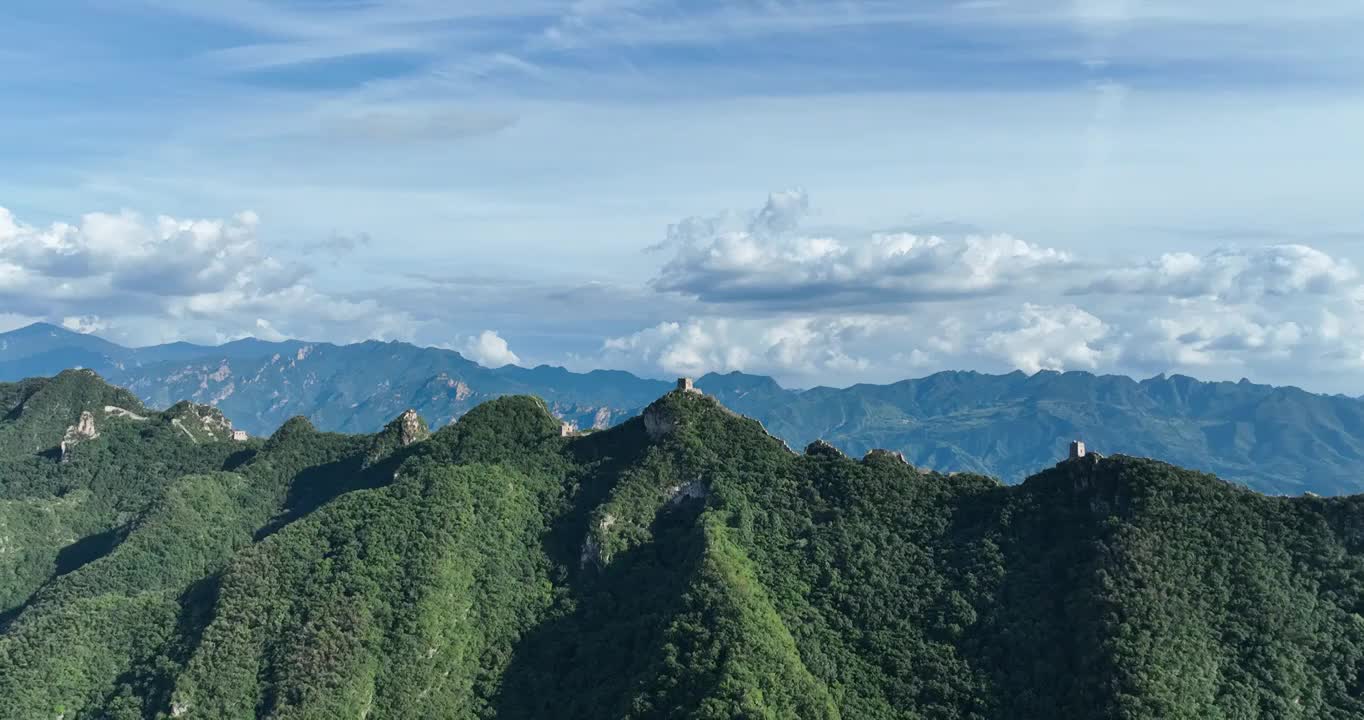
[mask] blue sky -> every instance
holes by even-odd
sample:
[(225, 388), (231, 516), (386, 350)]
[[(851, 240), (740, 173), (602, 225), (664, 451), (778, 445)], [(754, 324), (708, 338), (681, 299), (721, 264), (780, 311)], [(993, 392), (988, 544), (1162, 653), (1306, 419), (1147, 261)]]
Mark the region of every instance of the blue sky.
[[(18, 0), (0, 7), (0, 166), (0, 328), (44, 318), (132, 343), (287, 335), (341, 341), (381, 336), (454, 347), (485, 361), (622, 367), (651, 375), (735, 369), (772, 373), (790, 385), (884, 381), (954, 366), (990, 370), (1054, 368), (1253, 379), (1361, 394), (1364, 298), (1356, 268), (1364, 261), (1359, 164), (1364, 158), (1364, 5), (1337, 0), (1311, 2), (1122, 0), (917, 2), (659, 2), (644, 0), (448, 2), (429, 0)], [(779, 230), (755, 222), (767, 207), (791, 216)]]

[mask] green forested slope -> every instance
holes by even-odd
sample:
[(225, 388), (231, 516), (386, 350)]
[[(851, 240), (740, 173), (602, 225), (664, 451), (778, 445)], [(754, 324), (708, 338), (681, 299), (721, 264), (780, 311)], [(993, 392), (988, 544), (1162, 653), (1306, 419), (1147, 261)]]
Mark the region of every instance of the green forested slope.
[[(129, 524), (176, 479), (187, 474), (217, 471), (241, 460), (253, 445), (226, 441), (206, 430), (201, 420), (189, 427), (181, 419), (220, 416), (214, 410), (182, 404), (162, 414), (146, 410), (129, 392), (111, 387), (88, 371), (69, 371), (52, 378), (0, 386), (0, 620), (12, 613), (41, 584), (109, 551), (121, 538)], [(89, 413), (97, 437), (71, 437), (63, 458), (62, 445), (70, 428), (77, 426), (83, 413)]]
[[(1119, 457), (1062, 462), (1013, 487), (983, 476), (922, 473), (887, 453), (854, 460), (819, 442), (798, 454), (710, 398), (669, 392), (639, 417), (609, 430), (564, 439), (544, 403), (516, 396), (486, 403), (429, 437), (400, 418), (376, 436), (327, 435), (296, 419), (262, 442), (232, 445), (235, 455), (164, 481), (134, 483), (152, 496), (87, 561), (32, 588), (11, 582), (0, 589), (21, 598), (0, 627), (0, 717), (399, 718), (1364, 718), (1364, 498), (1272, 498), (1156, 461)], [(114, 436), (112, 429), (67, 462), (11, 451), (4, 487), (24, 488), (22, 502), (62, 502), (107, 491), (74, 480), (31, 482), (30, 475), (75, 472), (86, 464), (133, 454), (159, 436)]]

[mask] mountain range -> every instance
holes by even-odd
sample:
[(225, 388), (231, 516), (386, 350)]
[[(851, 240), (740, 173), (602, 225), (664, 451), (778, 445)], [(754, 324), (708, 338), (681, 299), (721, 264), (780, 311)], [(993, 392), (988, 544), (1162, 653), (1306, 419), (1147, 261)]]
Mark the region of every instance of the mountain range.
[(712, 396), (671, 390), (610, 429), (566, 434), (544, 401), (523, 395), (490, 399), (433, 433), (416, 413), (402, 412), (374, 434), (328, 434), (295, 417), (265, 438), (241, 439), (215, 407), (182, 403), (158, 413), (88, 370), (0, 385), (0, 718), (201, 718), (711, 719), (1318, 718), (1364, 718), (1364, 498), (1272, 497), (1154, 460), (1094, 453), (1048, 465), (1014, 486), (978, 474), (924, 472), (884, 449), (854, 458), (819, 440), (798, 453)]
[[(1030, 375), (947, 372), (885, 385), (860, 384), (845, 388), (787, 389), (768, 377), (738, 373), (704, 375), (695, 385), (735, 410), (756, 419), (794, 448), (820, 438), (855, 456), (877, 447), (902, 452), (913, 465), (937, 470), (982, 473), (1015, 482), (1063, 455), (1070, 440), (1079, 438), (1100, 451), (1158, 458), (1217, 475), (1271, 494), (1338, 494), (1364, 491), (1364, 401), (1248, 382), (1202, 382), (1180, 374), (1139, 380), (1122, 376), (1046, 371)], [(213, 347), (180, 343), (133, 349), (43, 323), (0, 334), (0, 381), (51, 375), (70, 367), (88, 368), (130, 391), (150, 407), (166, 408), (182, 400), (214, 406), (253, 435), (267, 435), (291, 417), (302, 416), (324, 431), (372, 433), (405, 409), (413, 408), (436, 427), (444, 426), (486, 400), (519, 393), (543, 398), (552, 413), (583, 428), (607, 428), (637, 414), (672, 384), (619, 371), (572, 372), (553, 366), (485, 368), (450, 350), (374, 341), (349, 345), (245, 339)]]

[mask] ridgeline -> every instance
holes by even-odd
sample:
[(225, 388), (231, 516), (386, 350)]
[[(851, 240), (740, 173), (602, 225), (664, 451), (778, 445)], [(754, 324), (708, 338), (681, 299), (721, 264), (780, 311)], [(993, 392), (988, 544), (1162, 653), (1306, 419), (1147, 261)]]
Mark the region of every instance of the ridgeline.
[(706, 394), (667, 392), (637, 416), (608, 429), (569, 436), (544, 401), (519, 395), (490, 400), (434, 432), (406, 413), (372, 436), (325, 433), (298, 417), (263, 439), (232, 440), (231, 424), (196, 405), (156, 414), (86, 371), (0, 389), (0, 718), (857, 718), (1364, 718), (1364, 498), (1271, 497), (1157, 461), (1115, 455), (1064, 460), (1012, 486), (982, 475), (922, 472), (891, 451), (852, 458), (819, 441), (799, 453)]
[[(698, 377), (696, 386), (737, 412), (761, 420), (772, 433), (797, 448), (820, 438), (857, 457), (879, 447), (902, 453), (918, 467), (992, 475), (1017, 484), (1065, 452), (1065, 441), (1080, 436), (1108, 452), (1159, 458), (1237, 482), (1265, 493), (1341, 495), (1364, 492), (1364, 399), (1248, 382), (1205, 382), (1179, 375), (1144, 378), (1046, 370), (1030, 375), (1015, 371), (1001, 376), (953, 370), (885, 385), (859, 384), (844, 388), (785, 389), (772, 378), (735, 372)], [(541, 396), (555, 415), (585, 430), (609, 427), (638, 416), (669, 384), (619, 371), (570, 372), (558, 366), (484, 368), (455, 352), (397, 342), (368, 341), (349, 345), (246, 339), (211, 347), (182, 343), (129, 349), (93, 336), (41, 323), (0, 334), (0, 382), (53, 374), (72, 367), (92, 368), (151, 407), (164, 408), (186, 401), (220, 409), (247, 433), (267, 436), (291, 417), (304, 416), (323, 432), (374, 433), (405, 409), (413, 409), (438, 428), (486, 401), (509, 395)]]

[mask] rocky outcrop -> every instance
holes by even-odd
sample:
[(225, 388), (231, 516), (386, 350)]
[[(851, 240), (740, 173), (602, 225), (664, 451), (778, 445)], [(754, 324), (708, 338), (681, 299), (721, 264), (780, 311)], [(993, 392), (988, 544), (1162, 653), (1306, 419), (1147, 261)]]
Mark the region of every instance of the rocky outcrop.
[(656, 440), (670, 435), (677, 429), (678, 423), (677, 418), (665, 408), (656, 404), (651, 406), (644, 412), (642, 417), (646, 432), (649, 437)]
[(880, 448), (876, 448), (867, 452), (863, 458), (863, 462), (871, 462), (877, 460), (887, 460), (896, 461), (902, 464), (909, 465), (908, 461), (902, 452)]
[(604, 553), (600, 536), (604, 536), (615, 523), (617, 519), (610, 513), (605, 513), (594, 530), (589, 530), (580, 553), (580, 566), (586, 568), (590, 563), (603, 568), (610, 560), (610, 556)]
[(93, 413), (89, 411), (82, 411), (77, 423), (68, 427), (60, 443), (60, 462), (68, 462), (71, 449), (81, 442), (97, 438), (99, 434), (95, 424), (95, 418)]
[(398, 438), (400, 447), (406, 447), (426, 439), (430, 436), (430, 432), (425, 422), (414, 409), (408, 409), (401, 414), (398, 419)]
[(120, 417), (136, 421), (146, 421), (146, 417), (120, 407), (111, 405), (106, 405), (103, 409), (106, 416), (113, 417)]
[(165, 413), (172, 419), (172, 424), (176, 426), (195, 442), (210, 441), (227, 441), (233, 439), (234, 429), (231, 422), (218, 408), (206, 405), (201, 405), (183, 401), (170, 407)]
[(706, 499), (709, 495), (709, 489), (698, 479), (665, 488), (666, 505), (672, 506), (680, 504), (689, 499)]
[(844, 457), (843, 453), (830, 443), (821, 439), (817, 439), (809, 444), (805, 449), (806, 456), (834, 457)]

